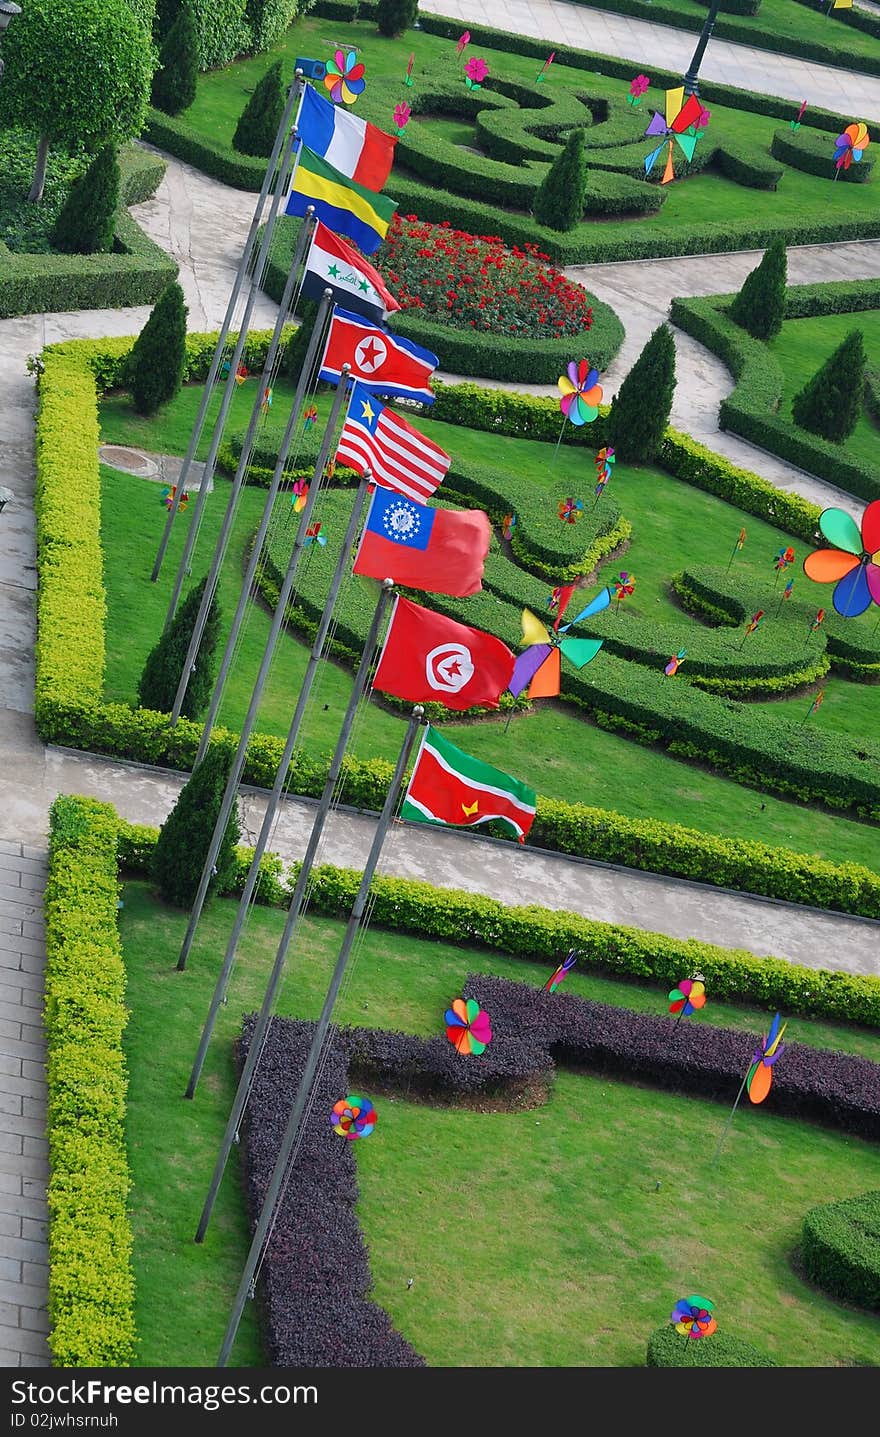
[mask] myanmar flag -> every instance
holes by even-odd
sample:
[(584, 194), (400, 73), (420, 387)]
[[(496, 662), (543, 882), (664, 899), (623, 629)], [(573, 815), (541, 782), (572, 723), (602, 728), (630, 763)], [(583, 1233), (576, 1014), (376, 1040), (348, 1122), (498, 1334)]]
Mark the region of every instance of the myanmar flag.
[(474, 758), (447, 741), (432, 727), (427, 727), (401, 810), (401, 817), (415, 821), (460, 826), (475, 826), (495, 821), (522, 843), (534, 822), (537, 794), (519, 780)]

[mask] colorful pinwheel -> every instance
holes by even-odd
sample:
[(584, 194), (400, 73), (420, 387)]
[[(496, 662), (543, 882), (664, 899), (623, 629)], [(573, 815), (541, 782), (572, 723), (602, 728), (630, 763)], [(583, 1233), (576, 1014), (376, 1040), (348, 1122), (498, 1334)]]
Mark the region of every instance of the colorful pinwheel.
[(705, 986), (702, 980), (691, 978), (680, 981), (676, 988), (669, 993), (669, 1012), (684, 1017), (690, 1016), (694, 1012), (703, 1008), (706, 1002)]
[(489, 73), (489, 67), (485, 60), (479, 57), (473, 57), (464, 65), (465, 81), (468, 88), (479, 89)]
[[(592, 660), (602, 647), (603, 640), (592, 638), (557, 639), (529, 609), (522, 609), (522, 629), (524, 642), (527, 646), (516, 660), (508, 689), (515, 699), (528, 687), (528, 700), (545, 697), (555, 697), (560, 693), (562, 654), (579, 670)], [(606, 588), (573, 622), (606, 607), (611, 598)], [(565, 633), (572, 625), (566, 625), (559, 631)]]
[(560, 628), (559, 632), (564, 633), (580, 621), (604, 610), (609, 607), (611, 600), (611, 594), (610, 589), (606, 587), (599, 592), (569, 623)]
[(309, 489), (308, 483), (304, 480), (300, 479), (295, 481), (292, 486), (291, 499), (292, 508), (295, 513), (299, 513), (305, 508), (308, 497)]
[(636, 581), (634, 575), (625, 571), (621, 571), (611, 585), (616, 603), (615, 613), (619, 612), (620, 602), (633, 594)]
[(824, 700), (824, 689), (818, 691), (812, 701), (807, 713), (801, 723), (818, 711)]
[(860, 528), (847, 512), (837, 508), (826, 509), (819, 516), (819, 526), (822, 534), (835, 547), (817, 550), (807, 556), (803, 565), (806, 576), (818, 583), (837, 583), (832, 598), (835, 610), (844, 617), (857, 617), (868, 609), (872, 601), (880, 606), (880, 498), (869, 503), (862, 516)]
[(738, 552), (742, 550), (747, 536), (745, 527), (740, 530), (739, 534), (729, 558), (727, 567), (725, 573), (729, 572), (733, 560)]
[[(161, 492), (161, 502), (170, 513), (177, 491), (177, 486), (164, 486)], [(187, 507), (189, 500), (189, 494), (185, 490), (181, 497), (178, 507), (178, 512), (183, 511)]]
[(241, 386), (249, 376), (249, 372), (246, 366), (242, 363), (237, 368), (234, 376), (236, 384)]
[(506, 541), (510, 541), (517, 521), (515, 513), (507, 513), (502, 520), (502, 536)]
[(315, 405), (311, 403), (303, 412), (303, 433), (305, 433), (316, 423), (318, 416), (318, 412)]
[(776, 1013), (767, 1035), (762, 1040), (760, 1048), (756, 1048), (746, 1079), (746, 1087), (752, 1104), (758, 1104), (765, 1099), (770, 1090), (772, 1082), (772, 1069), (784, 1050), (785, 1045), (781, 1040), (787, 1024), (781, 1023), (779, 1013)]
[(780, 604), (791, 599), (794, 587), (795, 579), (790, 579), (786, 584), (780, 598)]
[(357, 61), (356, 53), (353, 49), (347, 52), (337, 49), (333, 58), (326, 63), (326, 74), (323, 82), (334, 104), (344, 103), (348, 105), (354, 104), (358, 96), (365, 90), (366, 82), (364, 78), (365, 66)]
[(607, 446), (600, 449), (596, 456), (595, 462), (597, 474), (597, 480), (595, 489), (597, 503), (612, 476), (612, 469), (616, 461), (614, 447)]
[(573, 524), (576, 522), (584, 508), (583, 500), (570, 497), (559, 502), (558, 509), (558, 514), (561, 521)]
[(547, 600), (547, 608), (556, 615), (554, 629), (558, 630), (562, 618), (575, 589), (575, 583), (555, 586)]
[(672, 656), (665, 667), (664, 672), (667, 676), (675, 676), (677, 673), (687, 653), (687, 649), (681, 649), (676, 655)]
[(579, 950), (571, 949), (566, 958), (555, 970), (544, 986), (543, 992), (552, 993), (556, 991), (577, 961)]
[(304, 545), (307, 546), (316, 542), (321, 546), (326, 546), (327, 540), (322, 533), (322, 524), (320, 521), (311, 524), (307, 527), (304, 538)]
[(778, 572), (784, 571), (787, 566), (795, 561), (795, 553), (794, 549), (790, 547), (781, 548), (774, 557), (774, 569)]
[(538, 84), (543, 83), (555, 57), (555, 52), (551, 52), (549, 56), (545, 61), (541, 69), (536, 77), (535, 83)]
[(409, 105), (405, 102), (399, 102), (395, 107), (393, 113), (393, 120), (398, 136), (402, 136), (411, 116), (411, 110)]
[(576, 427), (594, 421), (598, 414), (598, 409), (603, 397), (602, 387), (598, 383), (598, 371), (590, 366), (586, 359), (567, 364), (567, 376), (560, 376), (557, 382), (561, 393), (560, 410)]
[(414, 83), (413, 77), (414, 57), (414, 52), (411, 52), (408, 60), (404, 84), (408, 87), (412, 87)]
[(760, 627), (764, 617), (764, 610), (757, 610), (751, 617), (746, 626), (739, 648), (742, 649), (746, 639)]
[(643, 74), (639, 74), (631, 81), (629, 89), (629, 94), (627, 98), (629, 104), (636, 108), (640, 105), (642, 97), (649, 87), (650, 83), (649, 77)]
[(272, 405), (273, 399), (273, 391), (272, 387), (266, 387), (263, 392), (263, 395), (260, 406), (260, 410), (263, 415), (267, 415)]
[(368, 1137), (374, 1131), (377, 1121), (377, 1114), (370, 1099), (356, 1094), (351, 1094), (335, 1104), (329, 1119), (334, 1132), (340, 1136), (352, 1141)]
[(667, 147), (667, 159), (661, 183), (666, 184), (674, 178), (673, 156), (674, 144), (677, 143), (689, 162), (693, 159), (694, 151), (700, 135), (688, 132), (690, 128), (697, 125), (704, 111), (701, 101), (693, 93), (684, 101), (684, 87), (680, 86), (666, 91), (665, 102), (665, 116), (655, 111), (653, 118), (645, 132), (645, 137), (662, 138), (660, 143), (644, 160), (646, 176), (650, 174), (663, 149)]
[(446, 1036), (460, 1054), (478, 1056), (482, 1054), (492, 1037), (492, 1032), (489, 1017), (474, 999), (455, 998), (451, 1007), (445, 1011)]
[(811, 622), (809, 628), (809, 633), (811, 634), (817, 632), (824, 620), (826, 612), (824, 608), (819, 608), (814, 618)]
[(801, 104), (796, 118), (790, 121), (790, 128), (795, 132), (800, 129), (802, 120), (808, 103), (805, 99)]
[(856, 122), (849, 125), (836, 139), (833, 157), (835, 164), (835, 181), (842, 170), (846, 171), (850, 168), (853, 162), (859, 162), (870, 141), (867, 128), (862, 122)]
[(669, 1319), (678, 1333), (690, 1339), (697, 1340), (710, 1335), (716, 1331), (717, 1324), (713, 1316), (714, 1303), (698, 1295), (691, 1295), (677, 1302)]

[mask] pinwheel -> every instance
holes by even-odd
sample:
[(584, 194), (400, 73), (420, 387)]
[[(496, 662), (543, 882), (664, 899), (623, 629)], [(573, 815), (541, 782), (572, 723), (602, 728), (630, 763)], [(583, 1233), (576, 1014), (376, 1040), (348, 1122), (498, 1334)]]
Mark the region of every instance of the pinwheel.
[(822, 704), (824, 700), (824, 689), (818, 691), (811, 703), (810, 707), (801, 722), (802, 723), (816, 712)]
[(836, 139), (833, 157), (835, 164), (835, 172), (834, 179), (836, 180), (842, 170), (846, 171), (850, 168), (853, 162), (859, 162), (870, 141), (867, 128), (862, 122), (853, 122)]
[(558, 632), (564, 633), (576, 624), (586, 618), (603, 611), (611, 604), (611, 590), (606, 587), (601, 590), (568, 624), (562, 626)]
[(236, 384), (241, 386), (249, 376), (249, 372), (246, 366), (242, 363), (237, 368), (234, 376)]
[(731, 552), (725, 572), (729, 572), (732, 563), (737, 553), (742, 550), (747, 536), (744, 526), (740, 531), (737, 539)]
[(564, 416), (577, 426), (594, 421), (598, 414), (598, 409), (603, 397), (602, 387), (598, 383), (598, 371), (590, 367), (586, 358), (576, 362), (570, 362), (567, 367), (567, 376), (560, 376), (557, 382), (561, 394), (560, 409)]
[(766, 1036), (761, 1043), (761, 1047), (755, 1049), (753, 1060), (746, 1077), (746, 1085), (750, 1101), (754, 1104), (759, 1104), (765, 1099), (770, 1090), (772, 1082), (772, 1069), (784, 1050), (785, 1046), (781, 1039), (787, 1025), (781, 1022), (779, 1013), (776, 1013)]
[(811, 634), (817, 632), (824, 620), (825, 616), (825, 608), (819, 608), (814, 618), (811, 622), (809, 628), (809, 633)]
[(292, 484), (291, 501), (294, 513), (299, 513), (305, 508), (308, 497), (309, 489), (308, 483), (304, 480), (297, 480)]
[(456, 44), (456, 50), (459, 55), (463, 52), (471, 38), (469, 30), (465, 30), (460, 37)]
[(330, 1116), (330, 1124), (336, 1134), (352, 1141), (368, 1137), (374, 1131), (377, 1121), (377, 1114), (370, 1099), (356, 1094), (351, 1094), (336, 1103)]
[(796, 118), (790, 121), (790, 128), (795, 132), (800, 129), (803, 116), (807, 107), (807, 100), (804, 100), (801, 104)]
[(774, 569), (779, 573), (785, 570), (789, 564), (794, 563), (795, 555), (794, 549), (790, 547), (781, 548), (774, 557)]
[(746, 639), (760, 627), (764, 617), (764, 610), (757, 610), (751, 617), (746, 626), (739, 648), (741, 650), (743, 647)]
[[(164, 486), (161, 492), (161, 502), (170, 513), (177, 491), (177, 486)], [(189, 494), (185, 490), (181, 497), (178, 507), (178, 512), (183, 511), (189, 503)]]
[(398, 136), (402, 136), (411, 116), (411, 110), (409, 105), (405, 102), (399, 102), (395, 107), (393, 113), (393, 120)]
[(555, 52), (551, 52), (548, 58), (544, 63), (536, 78), (535, 83), (538, 84), (543, 83), (555, 57)]
[(225, 379), (229, 377), (231, 365), (230, 360), (227, 358), (222, 361), (219, 373), (221, 379)]
[(322, 533), (322, 522), (315, 522), (307, 527), (304, 538), (304, 545), (307, 546), (316, 543), (321, 546), (326, 546), (327, 540)]
[(502, 520), (502, 536), (508, 543), (511, 539), (517, 521), (515, 513), (507, 513)]
[(634, 575), (622, 570), (611, 585), (616, 603), (615, 613), (619, 612), (620, 602), (633, 594), (636, 581)]
[(713, 1316), (714, 1304), (700, 1295), (692, 1295), (677, 1301), (669, 1319), (678, 1333), (690, 1339), (699, 1340), (714, 1333), (718, 1326)]
[(272, 387), (266, 387), (263, 392), (263, 395), (260, 406), (260, 410), (263, 415), (267, 415), (273, 403), (273, 391)]
[(547, 608), (556, 615), (554, 629), (558, 630), (562, 618), (575, 589), (575, 583), (564, 585), (558, 585), (554, 587), (547, 601)]
[(543, 991), (551, 994), (557, 990), (577, 961), (579, 950), (571, 949), (566, 958), (555, 970), (544, 986)]
[(694, 1012), (704, 1007), (706, 1002), (705, 986), (703, 979), (689, 978), (680, 981), (676, 988), (670, 991), (668, 997), (670, 1014), (677, 1014), (679, 1018), (689, 1016)]
[(337, 48), (333, 58), (326, 63), (326, 74), (323, 82), (334, 104), (344, 103), (348, 105), (354, 104), (358, 96), (365, 90), (366, 82), (364, 78), (365, 66), (357, 61), (356, 51), (350, 49), (347, 53)]
[(677, 673), (687, 653), (687, 649), (681, 649), (676, 655), (672, 656), (665, 667), (664, 672), (668, 676), (675, 676)]
[(640, 106), (642, 97), (649, 87), (650, 83), (649, 77), (643, 74), (639, 74), (631, 81), (629, 89), (628, 103), (634, 107)]
[(860, 528), (849, 514), (839, 508), (828, 508), (819, 515), (819, 526), (822, 534), (835, 547), (817, 550), (807, 556), (803, 565), (806, 576), (818, 583), (836, 583), (833, 595), (833, 606), (838, 613), (847, 618), (859, 616), (869, 608), (872, 601), (880, 606), (880, 499), (876, 499), (867, 506), (862, 516)]
[(662, 138), (660, 144), (648, 154), (644, 162), (646, 175), (650, 174), (663, 149), (667, 146), (667, 159), (661, 183), (666, 184), (674, 178), (673, 156), (674, 144), (677, 143), (688, 161), (692, 161), (699, 135), (688, 132), (689, 128), (696, 125), (704, 112), (702, 104), (696, 94), (684, 99), (684, 86), (666, 90), (665, 101), (665, 116), (655, 111), (653, 118), (645, 132), (646, 137)]
[(303, 411), (303, 433), (305, 433), (316, 423), (318, 416), (316, 405), (312, 404)]
[(559, 502), (558, 509), (558, 514), (561, 521), (573, 524), (576, 522), (584, 508), (583, 500), (570, 497)]
[(616, 461), (615, 456), (615, 451), (613, 447), (603, 447), (598, 451), (595, 461), (597, 473), (597, 480), (595, 488), (595, 496), (594, 509), (612, 476), (612, 468)]
[(465, 81), (468, 88), (479, 89), (489, 73), (489, 66), (482, 57), (473, 57), (464, 65)]
[[(554, 697), (559, 694), (561, 681), (561, 654), (579, 670), (591, 661), (602, 647), (603, 640), (591, 638), (556, 638), (530, 610), (522, 609), (522, 632), (526, 647), (516, 660), (508, 691), (516, 698), (528, 687), (528, 698)], [(597, 608), (587, 607), (593, 612), (608, 605), (600, 604)], [(584, 617), (585, 611), (577, 618)], [(571, 625), (560, 631), (565, 632)]]
[(775, 614), (778, 618), (783, 603), (791, 599), (793, 592), (795, 580), (791, 578), (785, 585), (779, 597)]
[(493, 1036), (489, 1018), (487, 1014), (474, 999), (455, 998), (451, 1007), (445, 1011), (446, 1036), (460, 1054), (478, 1056), (482, 1054)]
[(412, 87), (414, 83), (413, 77), (414, 57), (414, 52), (411, 51), (407, 64), (406, 74), (404, 84), (408, 87)]

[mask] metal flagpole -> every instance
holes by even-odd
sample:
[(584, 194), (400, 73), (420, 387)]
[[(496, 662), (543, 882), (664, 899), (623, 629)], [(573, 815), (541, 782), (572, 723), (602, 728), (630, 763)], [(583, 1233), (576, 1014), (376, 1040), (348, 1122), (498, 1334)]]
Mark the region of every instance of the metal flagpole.
[(194, 1097), (220, 1007), (224, 1001), (242, 930), (259, 876), (261, 860), (266, 849), (287, 778), (289, 766), (298, 737), (340, 587), (347, 570), (371, 480), (370, 470), (366, 470), (358, 490), (349, 523), (338, 558), (327, 599), (311, 651), (283, 752), (276, 775), (226, 951), (221, 971), (216, 984), (186, 1093), (187, 1098)]
[[(397, 762), (394, 776), (377, 827), (321, 1013), (316, 1025), (310, 1048), (254, 1235), (218, 1360), (218, 1367), (226, 1366), (235, 1340), (246, 1300), (251, 1289), (267, 1237), (273, 1225), (276, 1207), (286, 1185), (288, 1163), (297, 1143), (323, 1045), (354, 942), (359, 930), (371, 883), (398, 800), (403, 777), (423, 711), (418, 705), (412, 713)], [(256, 1044), (252, 1038), (250, 1051)]]
[[(217, 541), (207, 581), (189, 643), (171, 712), (171, 727), (177, 724), (207, 623), (234, 522), (240, 496), (252, 454), (255, 435), (259, 423), (266, 384), (280, 346), (282, 332), (296, 280), (299, 257), (295, 257), (286, 284), (275, 327), (258, 387)], [(321, 302), (298, 381), (285, 436), (284, 459), (279, 456), (260, 526), (257, 546), (252, 557), (255, 571), (271, 516), (272, 506), (280, 484), (292, 434), (296, 424), (304, 393), (310, 382), (312, 361), (329, 302), (324, 298)], [(210, 708), (196, 762), (196, 767), (204, 755), (227, 671), (246, 605), (252, 574), (249, 566), (249, 578), (245, 583), (227, 643), (221, 675), (215, 683)]]
[(275, 175), (278, 160), (292, 123), (293, 112), (304, 91), (302, 71), (297, 70), (289, 90), (286, 107), (277, 131), (241, 259), (234, 280), (225, 316), (222, 322), (195, 423), (181, 468), (175, 497), (170, 508), (151, 576), (152, 583), (158, 579), (184, 488), (204, 424), (213, 388), (221, 362), (226, 340), (247, 270), (252, 257), (263, 208)]
[(179, 971), (183, 972), (204, 904), (213, 869), (229, 817), (237, 797), (238, 787), (244, 767), (249, 740), (255, 724), (261, 698), (285, 615), (303, 546), (304, 537), (319, 490), (319, 483), (347, 386), (344, 366), (343, 375), (337, 388), (296, 539), (281, 589), (240, 737), (231, 768), (177, 965)]
[(364, 692), (376, 642), (388, 599), (393, 589), (392, 580), (384, 580), (326, 781), (288, 911), (284, 928), (225, 1131), (195, 1238), (197, 1244), (203, 1241), (232, 1146), (249, 1096), (251, 1083), (283, 975), (288, 949), (301, 915), (313, 865), (348, 743), (357, 707)]
[[(171, 536), (171, 532), (190, 469), (193, 462), (207, 415), (208, 408), (228, 335), (247, 271), (255, 248), (257, 232), (270, 186), (275, 178), (275, 169), (293, 118), (293, 110), (305, 91), (302, 78), (302, 70), (296, 70), (288, 95), (288, 100), (273, 145), (262, 186), (244, 246), (244, 251), (234, 278), (233, 287), (217, 339), (217, 343), (208, 373), (193, 429), (177, 482), (177, 489), (167, 517), (150, 578), (152, 582), (157, 581)], [(256, 286), (256, 278), (264, 252), (260, 249), (260, 258), (256, 264), (253, 279), (252, 293)], [(235, 365), (230, 362), (229, 371), (229, 384), (233, 385)], [(280, 176), (276, 194), (283, 188)]]

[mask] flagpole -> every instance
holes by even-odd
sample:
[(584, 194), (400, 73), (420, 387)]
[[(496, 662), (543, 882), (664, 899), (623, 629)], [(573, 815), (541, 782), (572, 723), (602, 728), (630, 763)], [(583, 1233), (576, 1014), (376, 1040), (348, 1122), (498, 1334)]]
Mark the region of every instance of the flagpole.
[(224, 1001), (241, 934), (259, 877), (262, 857), (266, 850), (288, 776), (290, 762), (298, 739), (307, 703), (310, 696), (340, 587), (346, 572), (360, 523), (371, 479), (370, 471), (366, 470), (356, 495), (349, 523), (338, 558), (327, 599), (313, 644), (283, 751), (276, 774), (220, 973), (213, 994), (185, 1096), (190, 1099), (194, 1097), (220, 1007)]
[(288, 950), (304, 908), (313, 866), (342, 765), (358, 706), (365, 690), (375, 647), (393, 585), (392, 580), (384, 580), (381, 589), (325, 784), (289, 907), (286, 921), (225, 1130), (195, 1237), (195, 1243), (201, 1243), (204, 1239), (228, 1159), (249, 1097), (252, 1080), (270, 1022), (275, 1001), (283, 976)]
[[(303, 235), (308, 226), (308, 221), (301, 228), (296, 251), (287, 279), (273, 333), (258, 385), (247, 430), (243, 442), (207, 580), (189, 642), (171, 712), (170, 722), (172, 729), (178, 721), (216, 592), (219, 576), (228, 546), (240, 496), (252, 455), (254, 441), (262, 410), (263, 396), (280, 347), (282, 333), (291, 304), (300, 262), (305, 245)], [(298, 380), (292, 412), (298, 412), (301, 392), (309, 384), (311, 344)], [(196, 765), (204, 755), (213, 719), (212, 713), (204, 730)], [(198, 508), (190, 528), (190, 533), (197, 532), (199, 517)], [(238, 627), (233, 628), (237, 638)]]
[(344, 373), (342, 382), (337, 388), (299, 528), (273, 616), (268, 636), (209, 847), (177, 966), (179, 972), (184, 970), (205, 901), (215, 862), (221, 846), (227, 823), (237, 797), (238, 788), (244, 768), (249, 740), (256, 722), (258, 709), (286, 612), (304, 543), (305, 531), (309, 524), (320, 486), (319, 482), (331, 443), (339, 411), (343, 401), (347, 378)]
[[(277, 1205), (283, 1198), (290, 1158), (296, 1148), (314, 1083), (315, 1076), (335, 1005), (361, 924), (373, 876), (380, 857), (383, 844), (397, 805), (405, 771), (418, 727), (424, 712), (420, 705), (413, 709), (399, 755), (394, 774), (377, 827), (348, 923), (317, 1024), (260, 1214), (217, 1363), (219, 1368), (227, 1365), (247, 1299), (252, 1287), (266, 1241), (273, 1227)], [(254, 1048), (256, 1039), (252, 1037), (249, 1052)]]
[(151, 575), (151, 581), (156, 582), (159, 576), (174, 522), (204, 424), (213, 388), (220, 366), (227, 337), (244, 280), (253, 252), (264, 205), (273, 181), (281, 150), (289, 131), (297, 101), (301, 104), (304, 90), (302, 70), (297, 70), (289, 90), (286, 107), (277, 131), (243, 251), (234, 279), (225, 315), (222, 321), (196, 419), (178, 479), (177, 492), (171, 505)]

